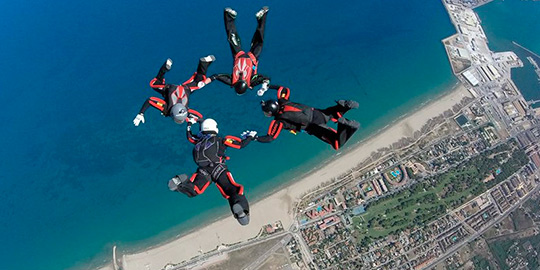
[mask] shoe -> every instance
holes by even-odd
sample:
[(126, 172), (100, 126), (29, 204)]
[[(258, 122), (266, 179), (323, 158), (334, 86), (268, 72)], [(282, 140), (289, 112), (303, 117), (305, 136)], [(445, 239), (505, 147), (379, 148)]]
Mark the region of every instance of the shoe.
[(230, 7), (226, 7), (228, 8), (225, 8), (225, 12), (227, 12), (233, 19), (236, 18), (237, 14), (237, 12), (231, 8)]
[(235, 217), (241, 225), (245, 225), (249, 224), (249, 215), (246, 214), (243, 208), (240, 204), (237, 203), (232, 206), (232, 211)]
[(338, 119), (338, 123), (352, 128), (355, 129), (359, 129), (360, 125), (357, 121), (353, 120), (349, 120), (343, 117), (342, 117)]
[(183, 175), (178, 175), (169, 180), (168, 186), (171, 191), (176, 191), (181, 184), (187, 181), (188, 181), (188, 176), (185, 174), (181, 174)]
[(342, 106), (347, 109), (357, 109), (359, 106), (358, 102), (351, 100), (340, 100), (335, 102), (337, 103), (337, 104)]
[(216, 60), (214, 59), (216, 59), (214, 55), (208, 55), (208, 56), (200, 58), (200, 61), (205, 62), (212, 62)]
[(270, 9), (266, 6), (262, 7), (264, 8), (260, 8), (262, 9), (258, 11), (255, 15), (258, 20), (262, 18), (264, 14), (266, 14), (269, 10)]
[(172, 68), (173, 61), (169, 58), (168, 58), (165, 63), (165, 67), (168, 71), (169, 70)]

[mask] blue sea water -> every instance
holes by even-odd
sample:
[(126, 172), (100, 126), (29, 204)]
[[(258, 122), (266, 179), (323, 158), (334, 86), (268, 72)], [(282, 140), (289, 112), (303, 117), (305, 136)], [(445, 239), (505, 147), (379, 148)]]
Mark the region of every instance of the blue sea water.
[[(291, 99), (317, 107), (328, 107), (338, 98), (359, 100), (360, 108), (347, 115), (363, 124), (350, 146), (427, 101), (438, 96), (455, 84), (441, 40), (455, 32), (440, 1), (411, 0), (363, 1), (285, 1), (265, 3), (250, 1), (65, 1), (22, 0), (3, 3), (0, 13), (2, 19), (0, 61), (1, 100), (2, 104), (0, 141), (2, 145), (0, 168), (0, 269), (89, 269), (108, 260), (112, 245), (117, 244), (121, 252), (129, 252), (158, 243), (225, 215), (229, 215), (228, 206), (213, 186), (200, 196), (190, 199), (168, 190), (166, 181), (176, 174), (193, 172), (196, 168), (191, 159), (191, 147), (185, 139), (184, 128), (161, 116), (155, 111), (148, 111), (145, 124), (135, 128), (131, 122), (146, 98), (155, 94), (147, 85), (166, 57), (174, 59), (173, 70), (166, 75), (169, 82), (182, 82), (194, 72), (199, 57), (214, 53), (218, 60), (210, 67), (209, 73), (230, 71), (232, 59), (226, 40), (222, 16), (223, 7), (231, 6), (238, 11), (237, 25), (246, 50), (255, 27), (254, 13), (263, 5), (270, 5), (263, 52), (260, 59), (259, 72), (270, 75), (273, 83), (286, 85), (292, 89)], [(248, 198), (253, 201), (296, 178), (335, 154), (329, 146), (308, 135), (284, 133), (272, 144), (253, 144), (242, 150), (229, 149), (229, 167), (237, 181), (245, 186)], [(207, 116), (216, 119), (223, 134), (238, 134), (246, 129), (266, 130), (269, 122), (260, 111), (259, 98), (253, 92), (239, 97), (229, 88), (219, 83), (213, 83), (191, 96), (190, 105)]]

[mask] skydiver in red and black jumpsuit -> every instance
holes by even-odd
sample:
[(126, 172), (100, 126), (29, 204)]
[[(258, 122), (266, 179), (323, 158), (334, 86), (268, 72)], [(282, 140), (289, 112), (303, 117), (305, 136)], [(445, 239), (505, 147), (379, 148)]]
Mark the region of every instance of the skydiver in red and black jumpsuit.
[(184, 193), (189, 197), (193, 197), (203, 193), (209, 185), (211, 181), (215, 183), (224, 198), (228, 200), (233, 215), (241, 225), (247, 225), (249, 222), (249, 205), (244, 193), (244, 188), (241, 184), (236, 183), (225, 162), (228, 158), (224, 155), (228, 146), (236, 149), (240, 149), (248, 145), (256, 135), (255, 131), (247, 131), (243, 133), (242, 139), (232, 136), (219, 137), (218, 133), (217, 124), (213, 119), (207, 119), (202, 122), (201, 127), (201, 132), (197, 135), (192, 134), (190, 125), (196, 121), (188, 118), (187, 135), (188, 140), (195, 145), (193, 152), (193, 158), (198, 167), (197, 171), (189, 177), (185, 174), (175, 176), (169, 182), (169, 188), (173, 191)]
[(152, 97), (148, 98), (142, 106), (139, 113), (133, 121), (134, 125), (138, 126), (140, 122), (145, 123), (144, 115), (145, 111), (151, 106), (161, 111), (163, 116), (171, 116), (175, 122), (179, 124), (183, 123), (189, 114), (202, 118), (201, 114), (194, 110), (188, 109), (189, 95), (193, 92), (203, 87), (207, 84), (211, 82), (211, 79), (206, 77), (206, 73), (209, 66), (216, 58), (212, 55), (200, 58), (196, 72), (186, 81), (182, 85), (169, 84), (165, 84), (164, 74), (172, 68), (172, 59), (167, 59), (160, 69), (156, 77), (150, 81), (150, 87), (157, 92), (162, 95), (163, 98)]
[[(261, 106), (266, 116), (275, 118), (270, 125), (267, 135), (255, 138), (260, 142), (270, 142), (278, 137), (282, 129), (290, 130), (294, 133), (304, 131), (312, 135), (329, 144), (336, 150), (342, 147), (358, 129), (360, 126), (358, 122), (346, 119), (343, 115), (349, 110), (358, 108), (358, 102), (350, 100), (342, 100), (336, 101), (337, 105), (329, 107), (325, 109), (318, 109), (298, 103), (291, 102), (289, 99), (290, 92), (289, 88), (270, 84), (269, 89), (274, 89), (278, 91), (278, 100), (272, 100), (262, 101)], [(337, 131), (327, 125), (328, 121), (337, 122)]]
[(235, 88), (236, 93), (240, 95), (244, 94), (248, 90), (262, 83), (264, 88), (269, 82), (269, 78), (257, 73), (258, 60), (259, 56), (262, 51), (265, 25), (268, 7), (264, 7), (256, 13), (257, 23), (257, 28), (251, 42), (251, 47), (249, 52), (242, 51), (240, 38), (236, 29), (235, 20), (237, 13), (230, 8), (226, 8), (224, 12), (225, 27), (228, 40), (234, 61), (232, 74), (216, 74), (211, 76), (212, 80), (216, 79), (230, 86)]

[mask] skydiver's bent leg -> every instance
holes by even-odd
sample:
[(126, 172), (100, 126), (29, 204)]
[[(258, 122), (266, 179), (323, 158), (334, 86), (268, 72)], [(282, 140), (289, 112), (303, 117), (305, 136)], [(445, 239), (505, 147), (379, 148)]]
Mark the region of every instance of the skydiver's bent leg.
[(228, 40), (232, 54), (233, 58), (234, 58), (237, 53), (241, 51), (241, 41), (239, 36), (238, 35), (237, 30), (235, 25), (236, 11), (235, 11), (230, 8), (226, 8), (224, 11), (224, 16), (225, 28)]
[(235, 181), (231, 173), (227, 170), (224, 170), (217, 178), (213, 178), (216, 180), (216, 185), (220, 191), (223, 197), (227, 199), (231, 208), (231, 211), (240, 224), (245, 225), (249, 224), (249, 206), (248, 202), (243, 193), (243, 186), (235, 182)]
[(236, 218), (241, 225), (245, 225), (249, 224), (250, 219), (249, 210), (249, 205), (245, 195), (243, 195), (233, 194), (228, 200), (230, 207), (234, 217)]
[[(182, 84), (186, 86), (192, 91), (197, 90), (205, 85), (207, 79), (206, 75), (208, 68), (215, 59), (216, 58), (212, 55), (208, 55), (208, 56), (200, 58), (197, 70), (187, 81)], [(199, 85), (201, 81), (205, 83), (205, 84)]]
[(206, 76), (206, 75), (208, 68), (213, 61), (215, 61), (215, 56), (213, 55), (208, 55), (208, 56), (200, 58), (196, 73), (199, 76)]
[(338, 138), (338, 132), (333, 129), (329, 127), (324, 124), (311, 124), (307, 126), (305, 130), (308, 134), (312, 135), (329, 144), (336, 150), (338, 150), (340, 146), (340, 144)]
[(335, 122), (340, 118), (348, 111), (351, 109), (355, 109), (358, 108), (359, 104), (355, 101), (349, 100), (338, 100), (340, 101), (336, 101), (337, 105), (329, 107), (325, 109), (319, 110), (322, 112), (326, 115), (331, 117), (334, 122)]
[(253, 36), (251, 43), (251, 48), (250, 50), (256, 58), (259, 58), (259, 56), (262, 51), (263, 44), (264, 38), (264, 33), (267, 13), (268, 11), (268, 7), (263, 7), (261, 10), (256, 13), (257, 21), (257, 28)]
[(339, 147), (342, 147), (351, 137), (355, 132), (359, 129), (360, 125), (357, 121), (351, 120), (346, 119), (342, 117), (342, 118), (338, 119), (338, 123), (337, 138)]
[(158, 73), (155, 78), (157, 79), (157, 82), (163, 82), (164, 76), (166, 72), (170, 71), (170, 70), (172, 67), (172, 63), (173, 63), (171, 59), (169, 57), (163, 64), (158, 72)]
[(209, 174), (205, 171), (200, 169), (189, 178), (186, 174), (178, 175), (172, 178), (169, 182), (169, 188), (171, 191), (175, 191), (186, 194), (189, 197), (193, 197), (203, 193), (210, 183), (210, 178)]

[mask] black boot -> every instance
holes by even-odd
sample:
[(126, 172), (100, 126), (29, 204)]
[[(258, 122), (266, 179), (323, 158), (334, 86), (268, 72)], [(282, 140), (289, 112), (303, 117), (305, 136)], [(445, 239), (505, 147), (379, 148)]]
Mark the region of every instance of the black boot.
[(347, 110), (352, 109), (357, 109), (359, 106), (358, 102), (351, 100), (340, 100), (336, 101), (337, 104), (347, 109)]

